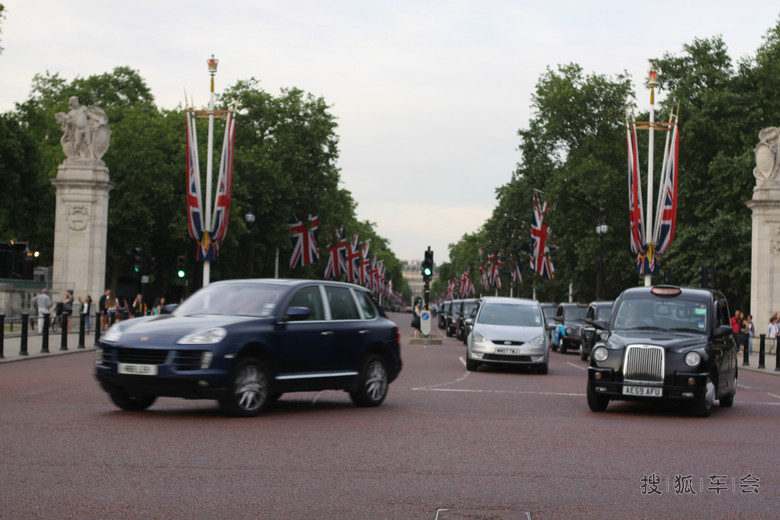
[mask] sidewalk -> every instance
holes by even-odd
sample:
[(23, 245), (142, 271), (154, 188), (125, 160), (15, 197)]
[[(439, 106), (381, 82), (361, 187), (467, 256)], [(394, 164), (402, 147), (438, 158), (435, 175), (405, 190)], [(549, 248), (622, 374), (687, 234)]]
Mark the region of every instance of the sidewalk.
[(36, 333), (28, 335), (27, 350), (28, 356), (20, 355), (21, 345), (21, 337), (16, 333), (10, 333), (6, 332), (3, 344), (3, 358), (0, 358), (0, 364), (46, 357), (51, 357), (70, 354), (87, 351), (95, 349), (94, 342), (95, 341), (94, 332), (84, 336), (84, 348), (78, 348), (79, 340), (79, 336), (78, 332), (72, 332), (67, 335), (67, 350), (61, 350), (62, 340), (61, 333), (54, 334), (49, 336), (48, 353), (41, 352), (42, 348), (42, 336)]
[[(11, 336), (7, 333), (3, 345), (3, 354), (4, 358), (0, 359), (0, 364), (46, 357), (50, 357), (94, 350), (94, 332), (85, 335), (84, 348), (78, 348), (78, 332), (73, 332), (68, 335), (67, 350), (61, 350), (61, 334), (51, 335), (49, 339), (49, 353), (42, 353), (42, 337), (36, 333), (28, 336), (27, 356), (20, 355), (21, 343), (21, 338), (15, 334)], [(755, 351), (749, 358), (749, 366), (742, 365), (744, 360), (742, 354), (739, 355), (738, 362), (739, 370), (746, 370), (780, 376), (780, 371), (775, 371), (776, 361), (776, 354), (765, 354), (764, 368), (758, 368), (759, 360), (759, 353)]]

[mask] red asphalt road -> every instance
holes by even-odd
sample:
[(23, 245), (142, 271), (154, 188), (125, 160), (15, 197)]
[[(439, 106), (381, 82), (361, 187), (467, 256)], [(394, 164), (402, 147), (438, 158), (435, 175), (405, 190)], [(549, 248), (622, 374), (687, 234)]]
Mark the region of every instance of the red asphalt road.
[[(214, 402), (161, 399), (147, 412), (118, 411), (93, 379), (93, 352), (0, 364), (0, 519), (256, 518), (379, 519), (522, 518), (543, 519), (594, 518), (775, 518), (780, 505), (777, 462), (780, 409), (780, 377), (742, 371), (734, 408), (716, 408), (709, 419), (690, 417), (686, 412), (642, 403), (612, 403), (606, 413), (590, 413), (585, 402), (585, 364), (574, 354), (551, 353), (550, 375), (498, 370), (464, 371), (464, 345), (449, 337), (440, 345), (408, 345), (410, 315), (391, 315), (402, 328), (404, 369), (381, 408), (354, 408), (345, 392), (287, 394), (256, 419), (223, 418)], [(676, 494), (674, 481), (685, 477), (693, 487)], [(710, 490), (723, 480), (728, 490)], [(656, 476), (659, 485), (644, 486)]]

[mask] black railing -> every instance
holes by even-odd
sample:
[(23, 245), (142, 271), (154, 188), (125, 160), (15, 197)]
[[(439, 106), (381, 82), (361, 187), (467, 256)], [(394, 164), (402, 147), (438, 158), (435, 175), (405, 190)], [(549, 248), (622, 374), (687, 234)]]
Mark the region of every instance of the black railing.
[[(11, 338), (20, 340), (19, 356), (29, 356), (29, 337), (34, 336), (41, 336), (41, 353), (49, 353), (50, 335), (60, 333), (60, 351), (67, 351), (69, 340), (69, 314), (64, 312), (52, 318), (49, 314), (32, 317), (28, 313), (24, 313), (19, 317), (7, 317), (0, 313), (0, 359), (5, 359), (5, 340)], [(85, 336), (93, 330), (95, 334), (94, 346), (98, 346), (100, 334), (100, 313), (94, 314), (95, 326), (87, 330), (86, 327), (88, 314), (78, 314), (78, 340), (77, 349), (85, 349)], [(31, 331), (31, 322), (36, 324), (37, 331)]]

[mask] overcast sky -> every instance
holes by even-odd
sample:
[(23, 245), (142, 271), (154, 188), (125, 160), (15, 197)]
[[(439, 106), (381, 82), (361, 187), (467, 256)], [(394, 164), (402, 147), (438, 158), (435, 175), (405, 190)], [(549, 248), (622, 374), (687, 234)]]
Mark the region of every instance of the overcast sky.
[(733, 59), (753, 54), (780, 15), (778, 0), (728, 1), (570, 1), (542, 2), (490, 0), (439, 1), (303, 0), (223, 0), (215, 3), (198, 0), (135, 0), (131, 3), (100, 0), (0, 0), (6, 7), (6, 17), (0, 28), (0, 113), (27, 99), (34, 74), (51, 71), (70, 81), (128, 66), (141, 72), (160, 107), (173, 108), (183, 103), (185, 89), (198, 106), (208, 103), (209, 82), (206, 61), (213, 53), (220, 62), (215, 84), (218, 92), (242, 79), (258, 78), (263, 89), (275, 95), (283, 87), (296, 87), (326, 100), (339, 123), (341, 180), (358, 204), (358, 219), (372, 221), (400, 259), (420, 259), (428, 245), (434, 250), (437, 264), (447, 260), (448, 245), (479, 229), (495, 206), (495, 189), (508, 182), (520, 158), (517, 131), (528, 126), (532, 91), (547, 66), (576, 62), (589, 74), (631, 73), (642, 110), (650, 99), (642, 86), (650, 58), (660, 57), (666, 52), (680, 54), (683, 44), (721, 34)]

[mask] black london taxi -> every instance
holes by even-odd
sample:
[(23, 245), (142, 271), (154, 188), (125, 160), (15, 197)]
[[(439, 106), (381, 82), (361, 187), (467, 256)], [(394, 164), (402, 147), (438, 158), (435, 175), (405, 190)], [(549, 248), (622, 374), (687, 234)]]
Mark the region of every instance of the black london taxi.
[(615, 302), (606, 339), (594, 345), (588, 370), (587, 401), (591, 411), (604, 411), (611, 400), (629, 400), (666, 401), (690, 404), (695, 415), (706, 417), (710, 415), (714, 403), (717, 399), (722, 407), (732, 406), (737, 388), (737, 351), (729, 321), (728, 300), (716, 290), (660, 286), (631, 288), (624, 291)]

